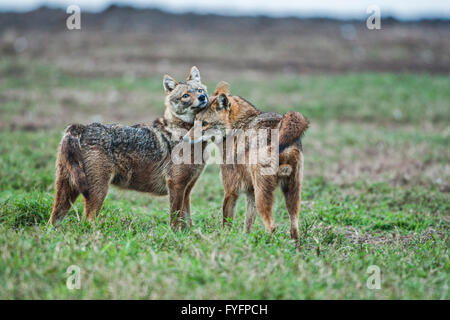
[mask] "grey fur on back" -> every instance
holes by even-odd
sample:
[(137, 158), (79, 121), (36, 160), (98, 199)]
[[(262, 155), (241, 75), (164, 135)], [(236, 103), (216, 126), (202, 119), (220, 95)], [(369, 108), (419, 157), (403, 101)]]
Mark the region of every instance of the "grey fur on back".
[(122, 154), (133, 154), (142, 158), (142, 160), (155, 161), (164, 157), (169, 153), (175, 143), (171, 138), (169, 133), (155, 127), (139, 126), (127, 126), (115, 124), (105, 125), (98, 123), (93, 123), (86, 126), (84, 131), (80, 138), (80, 143), (83, 148), (89, 148), (94, 146), (101, 147), (107, 155), (113, 159)]

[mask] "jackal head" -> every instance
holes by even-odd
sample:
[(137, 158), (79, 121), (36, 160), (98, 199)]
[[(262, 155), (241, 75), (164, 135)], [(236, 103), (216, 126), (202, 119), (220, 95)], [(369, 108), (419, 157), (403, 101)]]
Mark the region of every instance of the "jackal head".
[(213, 136), (216, 138), (221, 137), (225, 137), (226, 131), (230, 126), (230, 114), (231, 102), (229, 99), (229, 87), (228, 83), (221, 81), (210, 99), (210, 105), (203, 111), (196, 115), (194, 127), (183, 137), (183, 140), (192, 144), (210, 140)]
[(165, 116), (170, 118), (173, 116), (187, 123), (193, 123), (196, 114), (205, 108), (208, 104), (208, 98), (207, 89), (205, 85), (201, 83), (200, 73), (197, 67), (193, 66), (191, 69), (186, 81), (178, 82), (168, 75), (163, 76), (163, 83), (166, 95), (165, 102), (166, 108), (166, 112)]

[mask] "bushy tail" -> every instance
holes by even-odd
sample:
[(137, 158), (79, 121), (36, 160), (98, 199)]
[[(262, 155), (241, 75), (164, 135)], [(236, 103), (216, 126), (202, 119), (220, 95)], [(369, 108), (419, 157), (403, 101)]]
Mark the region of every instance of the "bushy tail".
[(84, 169), (83, 160), (79, 137), (85, 128), (83, 125), (71, 125), (66, 129), (65, 134), (61, 142), (60, 154), (60, 158), (67, 169), (70, 175), (70, 179), (72, 183), (78, 190), (87, 200), (89, 197), (89, 190), (86, 175)]
[(282, 117), (279, 128), (279, 152), (281, 152), (286, 148), (298, 141), (298, 139), (302, 136), (309, 126), (309, 121), (301, 114), (297, 112), (288, 112)]

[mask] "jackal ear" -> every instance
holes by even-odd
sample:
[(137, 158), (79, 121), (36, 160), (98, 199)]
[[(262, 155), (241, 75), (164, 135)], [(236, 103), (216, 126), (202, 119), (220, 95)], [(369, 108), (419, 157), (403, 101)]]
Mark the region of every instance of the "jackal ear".
[(216, 87), (215, 91), (212, 96), (219, 95), (220, 93), (229, 94), (229, 84), (227, 82), (223, 81), (220, 81)]
[(221, 110), (229, 110), (230, 105), (227, 96), (223, 93), (221, 93), (218, 98), (218, 109)]
[(192, 80), (194, 81), (201, 82), (200, 73), (197, 67), (195, 66), (193, 66), (190, 70), (190, 72), (187, 78), (187, 81)]
[(177, 83), (175, 80), (168, 75), (166, 73), (163, 78), (163, 83), (166, 94), (170, 92), (176, 87)]

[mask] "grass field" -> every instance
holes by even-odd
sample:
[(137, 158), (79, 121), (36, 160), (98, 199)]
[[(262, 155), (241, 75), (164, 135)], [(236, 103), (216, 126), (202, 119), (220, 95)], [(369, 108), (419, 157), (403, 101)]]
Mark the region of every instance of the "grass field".
[[(190, 231), (173, 233), (168, 226), (168, 199), (111, 188), (95, 227), (81, 220), (83, 207), (80, 198), (57, 230), (46, 225), (52, 207), (55, 152), (64, 127), (67, 123), (96, 121), (132, 123), (149, 121), (163, 112), (161, 77), (125, 77), (77, 76), (63, 71), (52, 65), (5, 58), (0, 65), (0, 100), (0, 299), (107, 299), (111, 298), (184, 299), (449, 299), (450, 132), (450, 76), (444, 75), (375, 73), (270, 77), (256, 79), (206, 79), (210, 93), (218, 80), (230, 80), (232, 92), (242, 95), (263, 110), (284, 112), (290, 110), (300, 111), (311, 120), (311, 127), (304, 139), (305, 169), (300, 218), (301, 247), (298, 251), (289, 238), (289, 218), (279, 191), (274, 209), (275, 220), (279, 227), (275, 235), (266, 236), (259, 216), (253, 233), (243, 234), (245, 199), (240, 199), (233, 227), (228, 230), (221, 229), (221, 204), (223, 193), (217, 165), (209, 165), (195, 187), (192, 198), (193, 227)], [(66, 286), (67, 268), (72, 265), (81, 267), (81, 290), (69, 290)], [(366, 285), (371, 264), (381, 269), (381, 290), (371, 290)]]

